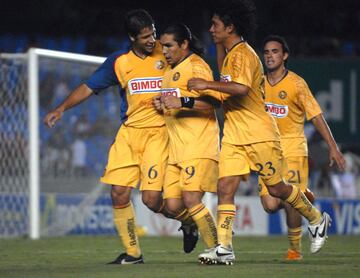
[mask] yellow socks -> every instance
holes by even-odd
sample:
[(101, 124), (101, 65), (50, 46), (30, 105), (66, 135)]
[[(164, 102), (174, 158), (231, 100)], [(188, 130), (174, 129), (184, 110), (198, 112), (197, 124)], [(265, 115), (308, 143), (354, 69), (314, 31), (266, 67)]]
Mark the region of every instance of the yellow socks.
[(287, 202), (297, 210), (302, 215), (307, 219), (308, 219), (309, 223), (312, 225), (320, 223), (320, 222), (322, 218), (321, 213), (316, 207), (312, 205), (306, 197), (301, 191), (298, 187), (291, 185), (292, 187), (292, 191), (290, 195), (286, 200), (286, 202)]
[(194, 223), (194, 221), (191, 217), (187, 209), (184, 209), (183, 211), (176, 216), (175, 215), (175, 219), (179, 221), (183, 224), (185, 225), (189, 225), (193, 223)]
[(301, 252), (301, 242), (302, 230), (302, 226), (295, 228), (288, 228), (288, 235), (289, 245), (289, 249)]
[(114, 222), (118, 233), (125, 248), (128, 255), (135, 257), (140, 257), (141, 253), (139, 242), (135, 227), (135, 215), (131, 201), (127, 205), (121, 206), (113, 207)]
[(210, 248), (214, 247), (218, 244), (217, 239), (217, 232), (215, 223), (213, 218), (210, 212), (205, 206), (205, 205), (201, 203), (189, 209), (189, 213), (192, 218), (195, 222), (198, 228), (199, 232), (205, 243), (208, 248)]
[(218, 239), (220, 244), (227, 247), (231, 247), (232, 245), (232, 231), (233, 223), (235, 218), (236, 208), (234, 204), (225, 204), (221, 205), (218, 205), (217, 210), (217, 225)]

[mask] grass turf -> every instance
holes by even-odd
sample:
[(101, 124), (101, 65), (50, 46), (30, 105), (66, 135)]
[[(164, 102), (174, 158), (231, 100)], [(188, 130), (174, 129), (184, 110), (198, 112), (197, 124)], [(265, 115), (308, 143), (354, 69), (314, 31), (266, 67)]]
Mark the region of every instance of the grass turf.
[(26, 239), (0, 239), (0, 277), (132, 277), (227, 277), (292, 277), (360, 277), (360, 238), (356, 236), (331, 236), (327, 244), (319, 254), (313, 255), (309, 254), (309, 242), (305, 236), (303, 240), (304, 258), (301, 262), (287, 262), (282, 259), (287, 248), (287, 238), (283, 236), (261, 237), (234, 237), (234, 246), (237, 260), (234, 266), (206, 266), (197, 264), (197, 255), (205, 248), (201, 242), (191, 254), (183, 254), (181, 238), (163, 237), (147, 237), (141, 238), (141, 244), (145, 261), (144, 265), (106, 265), (106, 263), (116, 258), (121, 249), (119, 240), (115, 237), (68, 236), (60, 238), (50, 238), (33, 241)]

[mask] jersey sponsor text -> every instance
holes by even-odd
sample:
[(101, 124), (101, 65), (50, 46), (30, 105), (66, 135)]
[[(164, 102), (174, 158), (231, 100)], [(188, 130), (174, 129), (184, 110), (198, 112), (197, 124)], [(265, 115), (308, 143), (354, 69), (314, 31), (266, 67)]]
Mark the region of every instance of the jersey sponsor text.
[(220, 77), (220, 81), (223, 82), (231, 82), (231, 76), (229, 75), (225, 75), (221, 74)]
[(132, 79), (128, 82), (128, 86), (130, 95), (139, 94), (153, 93), (157, 93), (160, 91), (162, 83), (162, 77), (150, 77), (146, 78), (138, 78)]
[(181, 96), (181, 94), (179, 88), (164, 88), (160, 90), (162, 91), (161, 92), (162, 96), (174, 96), (180, 98)]
[(277, 118), (283, 118), (287, 116), (289, 111), (288, 106), (284, 105), (279, 105), (267, 102), (266, 105), (268, 112), (270, 112), (272, 116), (276, 117)]

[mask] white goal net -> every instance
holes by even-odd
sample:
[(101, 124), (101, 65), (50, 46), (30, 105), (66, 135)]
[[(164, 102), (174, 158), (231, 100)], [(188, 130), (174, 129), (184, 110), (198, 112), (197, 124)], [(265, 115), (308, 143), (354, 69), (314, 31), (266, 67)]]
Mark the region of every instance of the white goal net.
[(97, 200), (101, 193), (98, 179), (101, 175), (106, 162), (108, 149), (118, 128), (120, 104), (117, 89), (113, 88), (91, 97), (83, 103), (64, 113), (63, 119), (52, 129), (45, 128), (42, 121), (47, 112), (59, 105), (72, 90), (85, 81), (104, 59), (100, 57), (37, 49), (31, 49), (27, 54), (0, 54), (0, 238), (27, 236), (34, 238), (42, 236), (53, 236), (74, 233), (83, 224), (88, 213), (92, 213), (88, 208)]
[(0, 57), (0, 237), (18, 236), (27, 234), (28, 221), (29, 217), (28, 212), (28, 202), (29, 188), (28, 184), (29, 176), (28, 148), (29, 144), (28, 127), (28, 111), (27, 107), (28, 99), (27, 72), (27, 59), (25, 55), (4, 55)]

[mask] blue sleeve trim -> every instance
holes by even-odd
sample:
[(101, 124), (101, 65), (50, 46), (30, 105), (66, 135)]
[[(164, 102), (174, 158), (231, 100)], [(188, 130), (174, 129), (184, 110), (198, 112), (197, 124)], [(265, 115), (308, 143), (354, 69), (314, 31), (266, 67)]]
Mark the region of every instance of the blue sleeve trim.
[(104, 62), (89, 78), (85, 83), (89, 88), (96, 92), (107, 88), (115, 85), (119, 85), (119, 81), (115, 73), (114, 69), (114, 65), (115, 61), (119, 56), (123, 54), (121, 50), (110, 55)]

